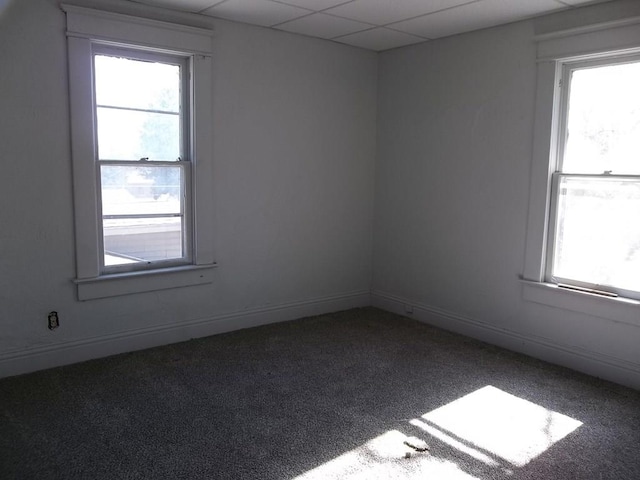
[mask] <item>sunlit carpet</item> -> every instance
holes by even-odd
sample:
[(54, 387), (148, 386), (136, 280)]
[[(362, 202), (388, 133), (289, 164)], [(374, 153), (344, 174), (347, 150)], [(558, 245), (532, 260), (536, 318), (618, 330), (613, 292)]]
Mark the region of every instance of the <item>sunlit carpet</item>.
[[(251, 329), (0, 380), (0, 478), (7, 479), (538, 479), (640, 480), (640, 393), (372, 308), (365, 308)], [(427, 443), (426, 452), (414, 448), (417, 441)]]

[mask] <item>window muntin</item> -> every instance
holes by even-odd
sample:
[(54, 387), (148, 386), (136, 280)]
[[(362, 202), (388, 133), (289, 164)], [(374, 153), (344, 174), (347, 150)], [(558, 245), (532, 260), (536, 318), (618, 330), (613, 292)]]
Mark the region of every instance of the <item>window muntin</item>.
[(552, 203), (546, 280), (556, 283), (565, 283), (610, 291), (629, 297), (640, 298), (640, 182), (640, 94), (637, 87), (640, 83), (640, 56), (632, 56), (567, 63), (563, 67), (562, 81), (563, 89), (558, 148), (558, 167), (552, 182)]
[(95, 141), (99, 176), (101, 245), (101, 270), (106, 273), (156, 268), (189, 263), (191, 256), (191, 222), (189, 216), (190, 189), (189, 134), (187, 60), (181, 57), (94, 45), (93, 51), (94, 81), (94, 110), (96, 121)]

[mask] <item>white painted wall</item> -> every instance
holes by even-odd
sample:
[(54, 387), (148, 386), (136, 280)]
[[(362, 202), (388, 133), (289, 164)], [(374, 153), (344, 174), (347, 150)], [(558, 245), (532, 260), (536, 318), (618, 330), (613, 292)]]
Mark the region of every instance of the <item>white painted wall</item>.
[[(371, 273), (372, 216), (376, 120), (376, 54), (364, 50), (280, 32), (221, 21), (214, 21), (213, 139), (215, 160), (214, 202), (209, 213), (215, 218), (217, 267), (213, 284), (82, 302), (77, 301), (72, 280), (75, 276), (65, 17), (54, 0), (12, 0), (0, 3), (0, 225), (0, 376), (261, 323), (368, 304)], [(90, 6), (106, 5), (120, 13), (148, 11), (140, 7), (113, 1), (72, 2)], [(188, 15), (173, 15), (156, 11), (155, 17), (166, 20), (176, 17), (201, 27), (208, 22)], [(47, 313), (52, 310), (59, 311), (61, 326), (55, 331), (47, 330)]]
[(536, 68), (535, 34), (640, 13), (637, 2), (624, 2), (532, 21), (527, 21), (381, 53), (379, 57), (378, 150), (376, 173), (373, 303), (404, 314), (406, 304), (414, 306), (414, 315), (420, 319), (630, 385), (640, 386), (640, 314), (634, 325), (614, 322), (605, 314), (599, 317), (551, 307), (523, 300), (519, 277), (523, 271), (532, 153)]

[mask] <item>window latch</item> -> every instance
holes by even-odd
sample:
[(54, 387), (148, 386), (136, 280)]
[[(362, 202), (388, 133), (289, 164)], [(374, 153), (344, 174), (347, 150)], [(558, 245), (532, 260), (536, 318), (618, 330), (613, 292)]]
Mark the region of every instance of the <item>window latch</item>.
[(149, 161), (149, 157), (142, 157), (138, 160), (141, 162), (145, 162)]
[(605, 175), (610, 175), (612, 174), (612, 170), (606, 170), (602, 173)]

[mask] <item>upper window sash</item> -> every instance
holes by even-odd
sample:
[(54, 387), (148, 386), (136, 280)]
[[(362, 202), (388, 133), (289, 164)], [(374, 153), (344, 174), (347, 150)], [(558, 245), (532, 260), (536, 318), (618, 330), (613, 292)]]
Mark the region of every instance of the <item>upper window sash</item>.
[[(600, 67), (621, 65), (640, 62), (640, 54), (636, 52), (640, 49), (633, 52), (621, 52), (611, 54), (607, 56), (597, 55), (596, 58), (590, 59), (564, 60), (558, 61), (558, 72), (559, 78), (558, 83), (560, 90), (558, 101), (559, 105), (557, 112), (558, 119), (557, 124), (557, 135), (555, 143), (557, 150), (556, 156), (550, 155), (550, 162), (553, 167), (553, 171), (568, 173), (586, 173), (579, 171), (572, 171), (565, 166), (565, 156), (568, 137), (567, 132), (569, 120), (569, 115), (572, 80), (574, 73), (581, 70)], [(604, 167), (602, 171), (597, 173), (606, 173)], [(615, 173), (628, 173), (626, 172), (612, 172)]]
[[(157, 62), (169, 65), (174, 65), (180, 67), (180, 82), (179, 113), (180, 119), (179, 138), (179, 152), (175, 158), (162, 160), (190, 161), (192, 157), (191, 141), (192, 119), (191, 115), (192, 107), (191, 102), (192, 98), (191, 91), (191, 65), (190, 56), (185, 54), (181, 55), (160, 53), (142, 50), (136, 45), (125, 48), (108, 45), (92, 41), (92, 51), (94, 58), (93, 64), (95, 69), (95, 57), (101, 55), (142, 61)], [(104, 105), (99, 105), (97, 97), (94, 92), (95, 107), (104, 107)], [(112, 159), (97, 157), (99, 161), (112, 160)], [(132, 161), (140, 160), (140, 158), (126, 158)], [(146, 155), (147, 159), (152, 161), (160, 159), (150, 158)], [(140, 107), (140, 111), (151, 111)], [(94, 72), (94, 80), (96, 76)]]

